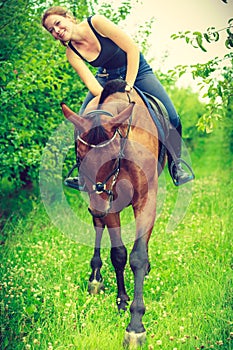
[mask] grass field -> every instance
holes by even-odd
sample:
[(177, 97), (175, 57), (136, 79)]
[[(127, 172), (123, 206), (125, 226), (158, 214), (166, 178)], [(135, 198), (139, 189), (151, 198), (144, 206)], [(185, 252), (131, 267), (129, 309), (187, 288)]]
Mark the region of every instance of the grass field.
[[(233, 349), (233, 331), (232, 298), (233, 294), (232, 259), (232, 221), (233, 203), (232, 160), (225, 150), (225, 144), (220, 134), (209, 137), (192, 157), (196, 176), (193, 186), (191, 202), (182, 221), (170, 233), (166, 229), (178, 191), (168, 179), (168, 186), (164, 208), (155, 225), (149, 248), (151, 271), (145, 282), (144, 297), (147, 310), (143, 320), (147, 331), (147, 341), (142, 349), (184, 350), (195, 349)], [(116, 290), (114, 271), (110, 261), (108, 248), (102, 250), (103, 266), (102, 270), (105, 286), (105, 292), (97, 296), (90, 296), (87, 292), (87, 284), (90, 272), (89, 263), (94, 248), (73, 241), (54, 226), (47, 214), (36, 192), (25, 193), (21, 192), (17, 200), (6, 193), (2, 200), (2, 205), (6, 213), (11, 208), (12, 213), (4, 222), (1, 239), (1, 285), (1, 349), (8, 350), (33, 349), (44, 350), (121, 350), (126, 325), (129, 321), (129, 312), (118, 314), (115, 302)], [(133, 276), (127, 263), (126, 274), (126, 286), (131, 299), (133, 294)], [(125, 213), (125, 221), (132, 220), (130, 211)], [(86, 219), (91, 221), (85, 208)], [(127, 243), (128, 252), (133, 244)]]

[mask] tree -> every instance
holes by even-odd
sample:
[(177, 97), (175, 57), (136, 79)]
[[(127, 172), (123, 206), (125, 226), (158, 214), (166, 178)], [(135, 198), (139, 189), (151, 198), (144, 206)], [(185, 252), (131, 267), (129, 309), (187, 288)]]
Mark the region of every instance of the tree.
[[(227, 111), (232, 107), (232, 100), (233, 82), (232, 78), (233, 60), (233, 53), (229, 51), (229, 53), (220, 58), (216, 57), (204, 64), (199, 64), (188, 66), (178, 65), (174, 70), (169, 72), (173, 76), (180, 76), (189, 71), (191, 72), (194, 79), (200, 79), (200, 88), (205, 90), (203, 97), (209, 98), (206, 107), (206, 111), (199, 120), (197, 124), (199, 129), (208, 133), (213, 131), (217, 124), (217, 122), (227, 115)], [(198, 48), (204, 51), (207, 51), (206, 46), (219, 40), (220, 32), (225, 31), (227, 35), (225, 42), (225, 46), (230, 50), (233, 46), (233, 18), (230, 18), (225, 28), (217, 30), (215, 27), (208, 28), (205, 33), (198, 32), (196, 31), (192, 33), (190, 31), (180, 32), (171, 36), (174, 39), (184, 39), (187, 44), (191, 44), (194, 48)]]
[[(1, 97), (2, 95), (0, 134), (0, 149), (1, 155), (0, 178), (6, 178), (19, 186), (26, 184), (37, 178), (43, 149), (50, 135), (64, 119), (60, 107), (60, 102), (64, 100), (73, 108), (78, 110), (83, 100), (87, 90), (75, 72), (67, 62), (64, 53), (64, 49), (59, 42), (55, 43), (52, 38), (41, 26), (41, 16), (45, 9), (57, 3), (55, 1), (29, 0), (3, 0), (0, 5), (1, 10), (0, 37), (1, 52), (0, 61), (1, 66), (0, 79)], [(81, 20), (93, 12), (98, 1), (84, 0), (79, 1), (71, 0), (69, 1), (60, 1), (59, 5), (67, 7)], [(103, 9), (108, 8), (111, 16), (115, 21), (126, 17), (130, 11), (130, 0), (125, 1), (116, 12), (108, 5), (104, 5)]]
[(76, 89), (81, 91), (79, 82), (68, 85), (74, 76), (61, 53), (61, 47), (51, 46), (49, 40), (46, 39), (40, 24), (40, 18), (44, 2), (27, 0), (15, 1), (16, 0), (6, 1), (2, 4), (2, 19), (0, 31), (5, 34), (1, 36), (1, 85), (2, 99), (1, 118), (2, 122), (0, 126), (1, 138), (0, 145), (2, 157), (0, 176), (13, 180), (19, 185), (24, 184), (36, 178), (40, 162), (41, 152), (49, 135), (62, 118), (59, 108), (59, 99), (63, 96), (72, 96)]

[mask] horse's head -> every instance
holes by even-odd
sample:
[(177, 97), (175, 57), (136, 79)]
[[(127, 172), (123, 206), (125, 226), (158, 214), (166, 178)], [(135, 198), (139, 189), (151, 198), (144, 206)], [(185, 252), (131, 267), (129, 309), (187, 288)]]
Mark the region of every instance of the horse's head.
[(77, 152), (81, 162), (79, 172), (85, 179), (86, 186), (90, 197), (90, 203), (89, 210), (92, 215), (96, 217), (102, 217), (108, 213), (110, 208), (114, 192), (114, 186), (116, 182), (120, 167), (121, 155), (122, 150), (120, 137), (117, 133), (118, 129), (125, 123), (132, 113), (134, 103), (131, 103), (119, 113), (113, 115), (114, 112), (111, 105), (108, 112), (105, 104), (106, 110), (94, 110), (90, 111), (83, 117), (74, 113), (66, 104), (62, 103), (62, 111), (66, 118), (73, 123), (78, 133), (77, 142)]

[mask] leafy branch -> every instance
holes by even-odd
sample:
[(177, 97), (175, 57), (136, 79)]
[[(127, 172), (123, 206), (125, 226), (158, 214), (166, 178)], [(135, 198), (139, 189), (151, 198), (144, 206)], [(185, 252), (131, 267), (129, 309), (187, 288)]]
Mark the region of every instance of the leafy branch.
[(225, 45), (227, 49), (232, 49), (233, 47), (233, 18), (231, 18), (228, 22), (228, 23), (227, 27), (218, 30), (217, 31), (215, 27), (209, 27), (204, 34), (198, 31), (193, 32), (189, 31), (182, 32), (178, 32), (178, 34), (172, 34), (171, 37), (173, 40), (180, 39), (185, 39), (185, 40), (187, 44), (191, 44), (194, 48), (200, 48), (202, 51), (207, 52), (206, 48), (204, 47), (205, 43), (209, 43), (216, 42), (219, 40), (220, 36), (219, 32), (226, 31), (227, 35), (227, 39), (225, 41)]
[[(206, 111), (199, 120), (197, 124), (198, 129), (202, 131), (206, 131), (207, 133), (212, 132), (218, 121), (224, 118), (232, 100), (233, 82), (232, 76), (233, 58), (233, 52), (227, 54), (222, 58), (217, 57), (204, 64), (199, 64), (187, 66), (188, 65), (179, 65), (173, 70), (169, 71), (172, 77), (180, 77), (187, 72), (191, 73), (194, 79), (200, 79), (199, 85), (200, 90), (204, 91), (202, 97), (208, 99), (208, 103), (206, 105)], [(191, 44), (194, 48), (198, 48), (207, 53), (206, 44), (217, 42), (220, 38), (220, 32), (224, 32), (228, 35), (225, 41), (225, 45), (228, 50), (233, 49), (233, 18), (228, 20), (226, 28), (218, 29), (217, 31), (215, 27), (210, 27), (203, 33), (198, 31), (190, 32), (192, 31), (179, 32), (170, 36), (173, 40), (180, 39), (185, 39), (187, 44)], [(227, 61), (226, 65), (224, 61)]]
[[(174, 70), (167, 71), (175, 79), (179, 78), (186, 73), (191, 73), (194, 80), (195, 79), (199, 79), (198, 86), (199, 84), (200, 91), (203, 91), (202, 98), (206, 98), (208, 101), (206, 105), (206, 110), (205, 112), (198, 121), (197, 126), (200, 131), (204, 131), (208, 133), (212, 132), (216, 126), (218, 121), (225, 117), (225, 113), (230, 105), (233, 94), (233, 81), (232, 77), (233, 57), (233, 52), (227, 54), (221, 59), (217, 57), (203, 64), (187, 65), (177, 65)], [(227, 60), (227, 64), (223, 63)]]

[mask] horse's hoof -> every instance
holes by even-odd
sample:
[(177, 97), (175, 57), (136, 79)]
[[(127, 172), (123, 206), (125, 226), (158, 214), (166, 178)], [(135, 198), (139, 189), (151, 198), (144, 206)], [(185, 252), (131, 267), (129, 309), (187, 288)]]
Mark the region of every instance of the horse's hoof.
[(116, 300), (116, 301), (118, 309), (119, 312), (123, 311), (127, 311), (128, 303), (128, 301), (131, 299), (126, 295), (122, 297), (123, 298), (119, 297)]
[(91, 281), (88, 282), (88, 290), (89, 294), (98, 294), (102, 291), (104, 291), (104, 285), (103, 283), (96, 280), (92, 280), (94, 281), (89, 282)]
[(123, 344), (124, 348), (131, 350), (136, 349), (144, 344), (146, 340), (146, 332), (139, 333), (131, 332), (127, 332), (126, 330)]

